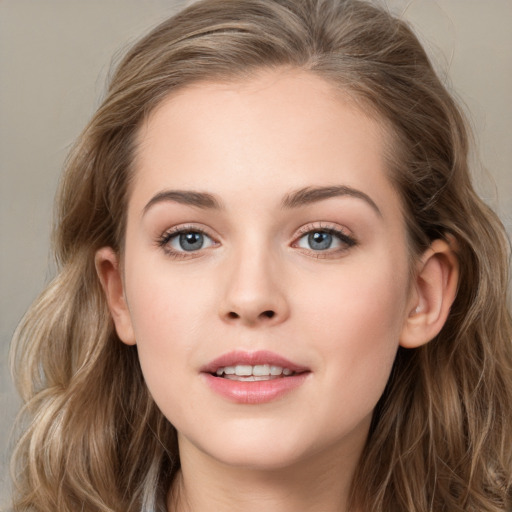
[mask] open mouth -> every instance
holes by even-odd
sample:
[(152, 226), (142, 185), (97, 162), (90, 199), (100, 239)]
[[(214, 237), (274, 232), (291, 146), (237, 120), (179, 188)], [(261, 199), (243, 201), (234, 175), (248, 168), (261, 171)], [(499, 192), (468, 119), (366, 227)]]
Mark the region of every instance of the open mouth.
[(211, 375), (231, 380), (246, 382), (274, 380), (297, 375), (297, 372), (285, 367), (267, 364), (249, 365), (240, 364), (240, 365), (220, 367)]
[(278, 354), (263, 350), (252, 352), (238, 350), (223, 354), (204, 366), (200, 370), (208, 386), (216, 393), (232, 402), (239, 404), (263, 404), (283, 397), (294, 390), (302, 386), (312, 372), (310, 368), (297, 364)]

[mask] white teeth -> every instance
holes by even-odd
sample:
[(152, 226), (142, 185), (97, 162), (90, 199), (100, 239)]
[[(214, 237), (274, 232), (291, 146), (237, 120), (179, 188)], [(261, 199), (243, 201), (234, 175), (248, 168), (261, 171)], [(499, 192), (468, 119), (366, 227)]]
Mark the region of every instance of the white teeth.
[(270, 366), (266, 364), (262, 365), (255, 365), (252, 369), (252, 375), (257, 376), (266, 376), (270, 375)]
[(238, 376), (248, 376), (252, 375), (252, 366), (250, 365), (236, 365), (235, 368), (235, 374)]
[(274, 377), (283, 375), (288, 376), (292, 375), (294, 372), (290, 369), (277, 366), (273, 366), (268, 364), (263, 364), (259, 365), (241, 365), (221, 367), (216, 370), (216, 375), (219, 376), (223, 375), (227, 377), (230, 376), (245, 377), (245, 380), (264, 380), (268, 377)]
[(275, 366), (271, 366), (270, 369), (270, 374), (273, 375), (281, 375), (283, 372), (283, 368), (281, 367)]
[(229, 375), (224, 377), (226, 378), (226, 379), (246, 382), (259, 381), (275, 379), (277, 377), (265, 376), (245, 376), (245, 377), (234, 375)]

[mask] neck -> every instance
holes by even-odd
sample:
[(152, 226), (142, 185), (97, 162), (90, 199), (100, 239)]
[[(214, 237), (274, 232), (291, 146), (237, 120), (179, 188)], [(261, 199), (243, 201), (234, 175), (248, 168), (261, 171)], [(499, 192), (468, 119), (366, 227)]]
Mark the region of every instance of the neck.
[(344, 454), (333, 451), (315, 454), (305, 460), (277, 469), (259, 469), (230, 466), (211, 458), (195, 448), (189, 445), (185, 451), (181, 449), (186, 440), (180, 440), (180, 453), (184, 454), (181, 459), (181, 469), (175, 480), (169, 496), (168, 505), (169, 512), (197, 512), (207, 510), (222, 512), (241, 510), (245, 512), (259, 512), (263, 509), (267, 512), (309, 512), (321, 510), (323, 512), (348, 512), (348, 501), (351, 483), (360, 452)]

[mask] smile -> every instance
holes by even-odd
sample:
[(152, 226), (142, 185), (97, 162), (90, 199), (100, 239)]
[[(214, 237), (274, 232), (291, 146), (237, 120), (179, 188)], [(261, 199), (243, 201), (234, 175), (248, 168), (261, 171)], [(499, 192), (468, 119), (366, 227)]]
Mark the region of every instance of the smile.
[(211, 391), (225, 399), (240, 404), (261, 404), (273, 401), (283, 397), (302, 386), (312, 372), (309, 368), (296, 364), (277, 354), (267, 351), (246, 352), (242, 351), (235, 351), (223, 355), (201, 368), (201, 373)]
[(217, 376), (232, 380), (247, 382), (254, 381), (261, 381), (277, 379), (294, 375), (295, 373), (293, 370), (279, 366), (266, 364), (254, 365), (244, 365), (241, 364), (233, 366), (219, 367), (214, 374)]

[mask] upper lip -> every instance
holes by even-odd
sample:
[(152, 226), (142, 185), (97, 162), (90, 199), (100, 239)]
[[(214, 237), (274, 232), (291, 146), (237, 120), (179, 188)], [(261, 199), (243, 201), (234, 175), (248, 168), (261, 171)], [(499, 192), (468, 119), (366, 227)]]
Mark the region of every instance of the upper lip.
[(267, 364), (273, 366), (277, 366), (289, 369), (296, 373), (299, 373), (310, 370), (307, 367), (299, 365), (289, 360), (284, 357), (270, 351), (259, 351), (249, 352), (237, 350), (222, 355), (216, 358), (202, 367), (199, 371), (206, 373), (215, 373), (217, 369), (229, 366), (244, 365), (251, 365), (251, 366)]

